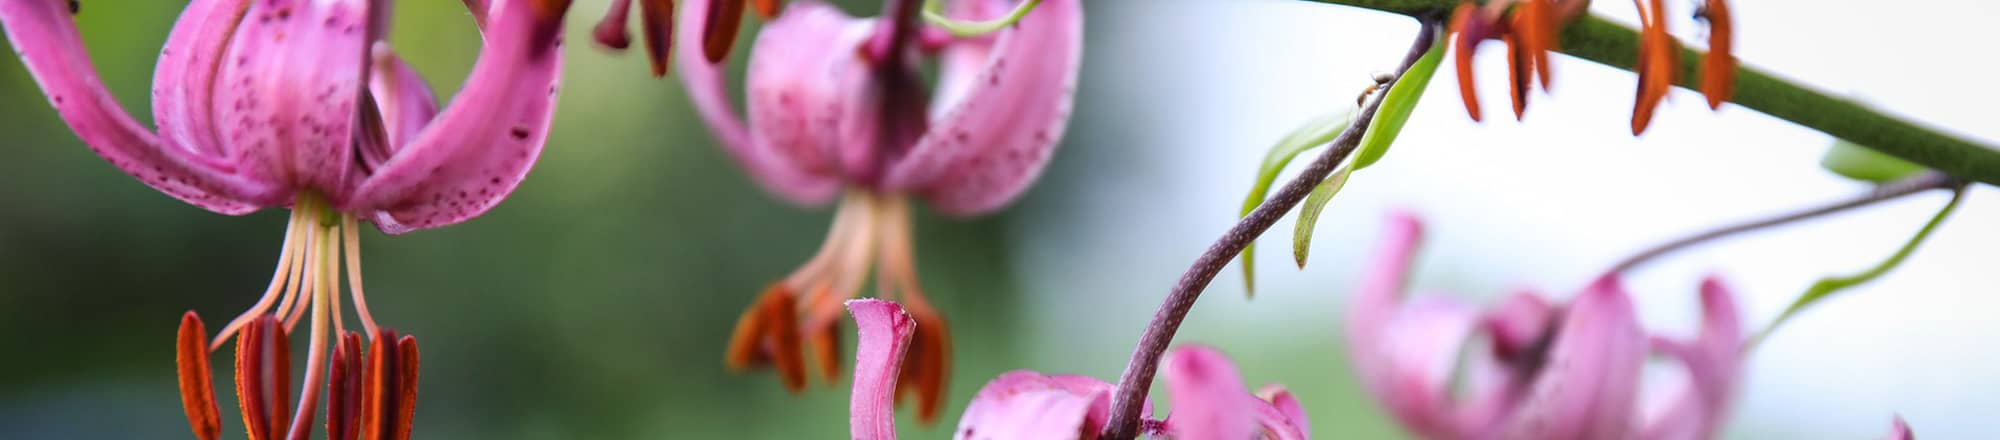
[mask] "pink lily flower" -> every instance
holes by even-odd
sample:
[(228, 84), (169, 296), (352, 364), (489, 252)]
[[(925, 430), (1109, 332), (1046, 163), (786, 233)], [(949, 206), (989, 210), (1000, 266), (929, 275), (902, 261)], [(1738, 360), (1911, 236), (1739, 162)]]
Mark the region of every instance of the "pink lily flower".
[(1914, 440), (1914, 436), (1913, 432), (1906, 422), (1899, 416), (1893, 419), (1891, 432), (1885, 437), (1885, 440)]
[[(213, 212), (237, 216), (269, 207), (290, 207), (292, 213), (275, 276), (261, 299), (210, 340), (192, 311), (182, 321), (179, 349), (183, 402), (197, 438), (217, 438), (219, 422), (209, 381), (208, 354), (235, 335), (238, 343), (237, 388), (251, 438), (309, 437), (322, 380), (329, 382), (329, 433), (335, 438), (408, 438), (417, 366), (415, 341), (375, 325), (364, 302), (359, 262), (359, 221), (368, 221), (389, 235), (459, 223), (488, 211), (508, 195), (527, 174), (548, 136), (560, 74), (562, 22), (569, 0), (464, 0), (487, 40), (458, 98), (442, 110), (421, 78), (392, 51), (386, 37), (393, 8), (391, 0), (191, 0), (160, 53), (151, 101), (158, 132), (146, 128), (123, 110), (99, 80), (72, 19), (79, 2), (59, 0), (0, 0), (0, 25), (61, 118), (94, 151), (116, 167), (161, 192)], [(312, 319), (308, 366), (295, 413), (286, 418), (290, 330), (309, 313)], [(338, 297), (343, 249), (353, 305), (373, 345), (365, 359), (357, 333), (345, 331)], [(327, 340), (336, 340), (329, 362)]]
[[(902, 301), (919, 325), (903, 380), (918, 399), (920, 418), (934, 421), (949, 370), (950, 339), (943, 321), (924, 296), (917, 280), (909, 217), (913, 195), (947, 216), (975, 216), (995, 211), (1023, 192), (1040, 172), (1063, 133), (1071, 107), (1082, 51), (1082, 0), (1047, 0), (1012, 26), (987, 36), (959, 38), (919, 25), (915, 0), (890, 0), (888, 19), (856, 19), (824, 3), (807, 1), (789, 4), (758, 35), (749, 60), (747, 122), (735, 112), (714, 52), (676, 51), (679, 73), (699, 113), (726, 152), (769, 192), (799, 205), (820, 205), (842, 195), (832, 228), (818, 255), (788, 276), (772, 284), (736, 327), (726, 361), (736, 370), (774, 365), (789, 389), (802, 390), (806, 376), (801, 344), (813, 345), (819, 372), (829, 383), (837, 380), (840, 371), (837, 336), (842, 300), (856, 297), (874, 268), (880, 296)], [(715, 20), (737, 20), (741, 1), (696, 1), (682, 7), (678, 39), (705, 48)], [(952, 3), (946, 13), (959, 20), (1001, 17), (1014, 6), (1003, 0), (965, 0)], [(938, 87), (927, 91), (915, 64), (927, 55), (939, 61)], [(715, 7), (739, 7), (735, 13), (712, 13)]]
[[(1274, 384), (1254, 395), (1245, 389), (1233, 364), (1217, 350), (1200, 346), (1180, 347), (1165, 357), (1164, 372), (1175, 409), (1165, 420), (1145, 420), (1145, 435), (1188, 440), (1305, 439), (1308, 426), (1302, 408), (1289, 392)], [(1093, 439), (1107, 421), (1113, 384), (1098, 379), (1075, 375), (1048, 375), (1019, 369), (996, 377), (979, 391), (962, 416), (954, 439)], [(846, 304), (859, 329), (851, 407), (851, 437), (855, 439), (890, 440), (896, 438), (892, 403), (900, 368), (918, 323), (895, 302), (873, 299), (848, 300)], [(1143, 412), (1151, 413), (1150, 403)]]
[[(1399, 213), (1391, 217), (1376, 257), (1378, 267), (1366, 275), (1348, 312), (1347, 335), (1350, 357), (1364, 387), (1415, 436), (1440, 439), (1492, 438), (1577, 439), (1614, 438), (1661, 439), (1704, 439), (1716, 437), (1741, 375), (1744, 337), (1731, 291), (1715, 278), (1703, 281), (1700, 294), (1704, 318), (1700, 333), (1692, 341), (1647, 336), (1639, 325), (1632, 302), (1614, 274), (1593, 283), (1567, 305), (1557, 306), (1529, 293), (1516, 294), (1484, 312), (1440, 296), (1408, 298), (1402, 293), (1423, 227), (1415, 217)], [(1640, 406), (1640, 373), (1649, 350), (1679, 361), (1686, 369), (1689, 384), (1675, 391), (1664, 410), (1647, 413)], [(1461, 347), (1483, 332), (1492, 349), (1474, 353), (1466, 371), (1455, 371)], [(1461, 394), (1450, 385), (1460, 374), (1467, 385)]]

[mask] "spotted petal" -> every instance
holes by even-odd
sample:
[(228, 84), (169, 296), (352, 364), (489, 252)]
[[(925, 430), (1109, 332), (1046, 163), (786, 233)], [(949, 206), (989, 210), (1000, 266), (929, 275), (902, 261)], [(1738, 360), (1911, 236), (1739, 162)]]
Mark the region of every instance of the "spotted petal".
[[(259, 180), (275, 182), (291, 188), (318, 188), (337, 203), (346, 199), (348, 173), (354, 161), (354, 134), (365, 80), (370, 13), (367, 1), (270, 0), (254, 2), (245, 14), (227, 50), (215, 96), (215, 116), (225, 148), (239, 157), (240, 172)], [(266, 204), (280, 204), (286, 199), (264, 200)]]
[(1625, 438), (1635, 429), (1636, 399), (1639, 388), (1639, 375), (1645, 359), (1645, 338), (1639, 329), (1632, 303), (1614, 276), (1608, 276), (1592, 284), (1570, 305), (1556, 334), (1544, 371), (1534, 384), (1527, 399), (1507, 428), (1506, 438), (1567, 439)]
[(1114, 388), (1111, 384), (1090, 377), (1069, 375), (1046, 376), (1033, 371), (1017, 370), (1000, 375), (982, 387), (965, 410), (953, 438), (962, 440), (981, 439), (1075, 439), (1081, 433), (1096, 433), (1108, 420), (1110, 395)]
[(543, 3), (564, 3), (556, 0), (493, 0), (485, 17), (486, 43), (462, 90), (425, 130), (401, 148), (360, 186), (347, 209), (380, 211), (395, 223), (377, 225), (389, 234), (458, 223), (479, 215), (494, 207), (517, 187), (539, 155), (550, 133), (561, 70), (562, 18), (567, 9)]
[[(996, 210), (1021, 194), (1041, 172), (1065, 130), (1073, 102), (1083, 50), (1083, 13), (1081, 0), (1046, 0), (1012, 27), (993, 36), (956, 41), (947, 46), (942, 55), (938, 91), (929, 130), (905, 155), (890, 166), (887, 187), (921, 192), (941, 214), (968, 216)], [(956, 5), (955, 18), (984, 19), (997, 17), (1012, 9), (1002, 0), (965, 0)]]
[[(840, 186), (840, 181), (829, 174), (816, 172), (799, 165), (799, 161), (782, 148), (754, 138), (741, 117), (737, 115), (728, 95), (728, 86), (722, 75), (722, 66), (709, 62), (699, 50), (678, 50), (673, 53), (680, 78), (700, 117), (726, 153), (768, 192), (799, 205), (821, 205), (832, 199)], [(699, 47), (704, 46), (704, 28), (710, 1), (705, 0), (686, 2), (680, 13), (680, 22), (675, 26), (676, 40)], [(810, 3), (802, 3), (787, 9), (786, 17), (798, 13), (797, 9)]]
[(1250, 395), (1235, 367), (1224, 355), (1214, 349), (1202, 346), (1180, 347), (1166, 356), (1161, 365), (1173, 402), (1173, 411), (1166, 421), (1166, 429), (1174, 438), (1196, 440), (1227, 440), (1251, 438), (1258, 433), (1257, 405), (1268, 405)]
[[(163, 193), (205, 209), (236, 216), (257, 210), (260, 206), (237, 195), (256, 192), (257, 185), (230, 176), (230, 168), (192, 153), (214, 149), (175, 144), (178, 139), (158, 137), (135, 121), (107, 91), (89, 58), (64, 0), (11, 0), (0, 2), (0, 22), (17, 53), (61, 117), (84, 143), (114, 166)], [(222, 1), (196, 1), (184, 16), (202, 17), (230, 4)]]
[(910, 342), (916, 331), (916, 323), (902, 307), (892, 302), (874, 299), (848, 300), (847, 306), (856, 323), (858, 344), (856, 349), (855, 374), (850, 404), (850, 419), (851, 439), (892, 440), (896, 438), (893, 408), (897, 379)]

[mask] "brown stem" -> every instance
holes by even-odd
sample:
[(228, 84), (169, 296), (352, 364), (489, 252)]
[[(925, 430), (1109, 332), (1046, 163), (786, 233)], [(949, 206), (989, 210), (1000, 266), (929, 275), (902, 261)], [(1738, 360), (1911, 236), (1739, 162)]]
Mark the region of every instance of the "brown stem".
[[(1157, 369), (1158, 363), (1190, 309), (1218, 272), (1246, 247), (1300, 202), (1357, 147), (1380, 104), (1379, 99), (1363, 108), (1358, 117), (1332, 143), (1325, 151), (1297, 176), (1241, 220), (1201, 254), (1172, 288), (1141, 337), (1121, 377), (1112, 401), (1110, 418), (1101, 437), (1107, 439), (1128, 439), (1136, 437), (1140, 420), (1140, 412)], [(1441, 34), (1435, 19), (1422, 19), (1423, 27), (1397, 72), (1397, 78), (1431, 48)]]
[(1948, 189), (1959, 185), (1959, 180), (1939, 172), (1926, 172), (1915, 176), (1884, 184), (1867, 193), (1825, 205), (1719, 228), (1654, 246), (1627, 258), (1614, 265), (1607, 273), (1618, 273), (1625, 272), (1656, 258), (1672, 252), (1741, 233), (1777, 226), (1837, 213), (1934, 189)]

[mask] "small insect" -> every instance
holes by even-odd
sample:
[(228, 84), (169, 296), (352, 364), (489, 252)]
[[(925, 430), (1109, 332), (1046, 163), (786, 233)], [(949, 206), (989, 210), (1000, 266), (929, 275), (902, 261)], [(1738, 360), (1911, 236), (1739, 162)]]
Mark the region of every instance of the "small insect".
[(1372, 78), (1374, 82), (1366, 88), (1357, 96), (1356, 101), (1357, 108), (1365, 106), (1365, 102), (1369, 96), (1382, 89), (1394, 80), (1394, 76), (1389, 73), (1374, 73)]

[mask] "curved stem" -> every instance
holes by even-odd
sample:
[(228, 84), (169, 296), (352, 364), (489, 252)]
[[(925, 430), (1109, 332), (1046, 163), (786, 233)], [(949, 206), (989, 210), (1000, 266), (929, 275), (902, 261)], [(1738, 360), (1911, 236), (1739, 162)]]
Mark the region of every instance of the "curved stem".
[[(1967, 180), (2000, 185), (2000, 148), (1974, 142), (1874, 110), (1857, 103), (1739, 64), (1736, 73), (1736, 87), (1730, 102), (1781, 119)], [(1592, 15), (1584, 15), (1566, 26), (1561, 36), (1560, 51), (1579, 58), (1630, 71), (1638, 61), (1639, 33), (1626, 26)], [(1462, 0), (1305, 0), (1317, 2), (1357, 7), (1420, 17), (1442, 13), (1456, 6)], [(1699, 91), (1703, 52), (1683, 47), (1675, 84)]]
[(1719, 228), (1654, 246), (1631, 256), (1614, 265), (1607, 273), (1625, 272), (1663, 255), (1689, 247), (1738, 234), (1833, 214), (1934, 189), (1948, 189), (1958, 186), (1958, 180), (1939, 172), (1927, 172), (1922, 174), (1882, 185), (1867, 193), (1830, 204)]
[[(1255, 210), (1245, 216), (1199, 256), (1172, 288), (1141, 337), (1121, 376), (1111, 404), (1111, 414), (1101, 439), (1127, 439), (1136, 437), (1140, 419), (1140, 412), (1160, 361), (1178, 328), (1205, 288), (1234, 257), (1299, 203), (1347, 157), (1355, 150), (1382, 100), (1376, 100), (1363, 108), (1353, 123), (1348, 126), (1319, 157)], [(1424, 26), (1398, 70), (1397, 78), (1431, 48), (1441, 33), (1433, 20), (1424, 20)]]

